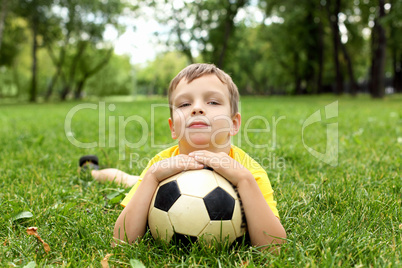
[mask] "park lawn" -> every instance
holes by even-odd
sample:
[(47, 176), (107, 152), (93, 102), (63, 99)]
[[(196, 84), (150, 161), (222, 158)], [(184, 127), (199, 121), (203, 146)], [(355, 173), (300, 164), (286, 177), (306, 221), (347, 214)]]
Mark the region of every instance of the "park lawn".
[[(140, 100), (131, 102), (99, 101), (88, 103), (69, 102), (63, 103), (6, 105), (0, 106), (0, 199), (1, 209), (0, 232), (0, 267), (44, 266), (101, 267), (101, 260), (109, 253), (109, 265), (114, 267), (136, 265), (141, 262), (147, 267), (206, 266), (212, 267), (311, 266), (325, 267), (338, 266), (383, 266), (402, 267), (402, 183), (400, 170), (402, 139), (402, 96), (394, 95), (382, 100), (373, 100), (363, 95), (355, 99), (347, 96), (259, 97), (242, 98), (243, 131), (233, 141), (260, 162), (267, 171), (274, 189), (282, 222), (288, 234), (288, 241), (278, 257), (246, 245), (231, 249), (226, 245), (212, 247), (196, 244), (188, 250), (154, 241), (148, 233), (138, 244), (111, 247), (113, 225), (121, 210), (119, 202), (128, 190), (113, 183), (102, 184), (78, 177), (77, 170), (78, 157), (85, 154), (97, 154), (103, 166), (119, 168), (133, 174), (140, 173), (149, 159), (164, 147), (172, 144), (167, 123), (168, 111), (164, 99)], [(309, 153), (304, 145), (325, 153), (327, 125), (338, 123), (338, 159), (336, 167), (326, 164)], [(36, 226), (41, 237), (50, 247), (48, 254), (34, 236), (27, 236), (26, 228)], [(305, 128), (302, 136), (303, 123), (317, 110), (321, 110), (322, 120)], [(338, 112), (335, 117), (326, 119), (324, 107), (338, 100)], [(95, 148), (81, 148), (84, 144)]]

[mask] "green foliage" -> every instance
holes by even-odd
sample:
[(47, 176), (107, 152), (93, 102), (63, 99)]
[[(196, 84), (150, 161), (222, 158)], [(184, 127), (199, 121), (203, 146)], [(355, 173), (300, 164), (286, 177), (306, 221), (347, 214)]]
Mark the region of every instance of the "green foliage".
[(203, 41), (203, 49), (201, 52), (204, 60), (215, 64), (219, 67), (223, 69), (229, 65), (228, 62), (236, 48), (236, 43), (233, 37), (236, 31), (235, 18), (241, 9), (248, 6), (250, 1), (246, 0), (225, 1), (215, 0), (209, 0), (205, 1), (201, 1), (198, 8), (202, 11), (207, 10), (209, 14), (207, 17), (208, 18), (201, 27), (208, 29), (208, 35)]
[[(31, 1), (19, 0), (18, 3), (12, 5), (7, 17), (4, 34), (4, 45), (0, 52), (5, 54), (0, 59), (2, 63), (19, 70), (14, 73), (20, 73), (20, 67), (14, 64), (18, 60), (17, 56), (22, 57), (28, 57), (31, 68), (30, 99), (35, 101), (37, 93), (49, 98), (52, 94), (56, 86), (62, 100), (74, 91), (75, 96), (80, 96), (87, 79), (103, 68), (107, 63), (111, 55), (111, 49), (105, 49), (111, 46), (103, 39), (106, 26), (113, 27), (119, 32), (125, 28), (118, 24), (118, 18), (127, 4), (117, 0), (105, 1), (71, 0), (67, 1), (39, 0)], [(20, 92), (28, 92), (27, 88), (19, 85), (15, 82), (8, 87), (19, 88)], [(29, 46), (32, 51), (29, 56), (22, 53), (22, 46)], [(21, 23), (15, 25), (9, 22), (19, 22), (25, 19), (25, 25), (21, 28)], [(40, 55), (46, 49), (48, 54), (45, 58)], [(25, 36), (17, 35), (21, 32), (25, 33)], [(97, 61), (93, 60), (96, 53)], [(26, 40), (30, 42), (21, 42)]]
[(25, 31), (26, 26), (23, 20), (11, 17), (7, 17), (4, 28), (3, 37), (1, 45), (0, 56), (0, 66), (7, 65), (5, 66), (11, 67), (15, 58), (21, 51), (24, 39)]
[(14, 97), (18, 94), (18, 90), (15, 85), (14, 82), (12, 70), (13, 69), (3, 66), (1, 67), (0, 68), (0, 85), (1, 83), (0, 97)]
[[(332, 96), (308, 97), (243, 97), (241, 108), (243, 123), (241, 132), (235, 138), (250, 155), (261, 162), (267, 171), (274, 189), (282, 222), (288, 233), (288, 242), (283, 247), (280, 255), (275, 256), (244, 244), (231, 249), (226, 245), (210, 247), (198, 243), (187, 249), (154, 241), (149, 234), (136, 244), (111, 247), (113, 227), (121, 209), (114, 199), (129, 190), (112, 183), (102, 184), (79, 177), (77, 172), (78, 158), (85, 154), (98, 154), (102, 167), (115, 167), (133, 174), (139, 174), (149, 158), (161, 150), (152, 146), (151, 139), (155, 139), (157, 144), (166, 144), (170, 141), (166, 110), (158, 110), (151, 118), (151, 104), (167, 103), (161, 99), (147, 99), (128, 103), (106, 102), (105, 108), (114, 103), (115, 109), (105, 109), (106, 129), (106, 146), (87, 149), (76, 147), (68, 141), (68, 137), (73, 137), (82, 142), (99, 142), (99, 110), (101, 103), (96, 102), (98, 109), (85, 109), (77, 112), (72, 121), (72, 132), (66, 133), (64, 127), (67, 113), (81, 102), (36, 105), (4, 105), (0, 107), (0, 185), (0, 201), (2, 212), (0, 220), (0, 267), (17, 266), (21, 267), (70, 266), (76, 267), (99, 266), (102, 259), (110, 252), (109, 265), (116, 267), (176, 267), (180, 266), (223, 267), (331, 267), (335, 266), (384, 267), (399, 267), (402, 263), (402, 214), (401, 141), (402, 140), (400, 94), (377, 101), (361, 95), (354, 99), (345, 96), (337, 99)], [(302, 124), (309, 116), (335, 100), (339, 101), (339, 117), (310, 125), (306, 130), (304, 139), (307, 145), (321, 152), (325, 151), (326, 124), (337, 122), (339, 127), (339, 161), (337, 167), (331, 167), (315, 158), (303, 147), (301, 132)], [(135, 143), (143, 134), (148, 137), (146, 144), (138, 148), (126, 148), (126, 160), (119, 160), (118, 141), (112, 147), (109, 139), (114, 131), (110, 127), (118, 116), (128, 117), (133, 115), (143, 117), (149, 131), (153, 124), (154, 132), (147, 132), (134, 122), (128, 124), (126, 138)], [(268, 132), (245, 132), (245, 124), (257, 115), (267, 119), (272, 129)], [(51, 250), (47, 255), (36, 238), (26, 234), (28, 226), (36, 226), (43, 240), (50, 245)], [(260, 121), (252, 121), (251, 127), (265, 127)], [(255, 148), (254, 144), (268, 144), (268, 148)], [(140, 156), (130, 160), (130, 153), (136, 153)], [(275, 120), (277, 135), (273, 136), (273, 127)], [(280, 116), (286, 117), (278, 122)]]
[[(12, 45), (18, 48), (18, 54), (14, 55), (10, 63), (12, 65), (8, 65), (0, 67), (0, 96), (6, 98), (22, 98), (26, 99), (28, 94), (29, 82), (31, 76), (30, 65), (31, 61), (30, 58), (31, 58), (29, 45), (25, 42), (21, 42), (17, 44), (13, 41)], [(24, 31), (21, 34), (20, 38), (27, 39), (29, 40), (28, 29), (26, 29), (26, 22), (20, 19), (19, 18), (18, 23)], [(9, 37), (5, 36), (4, 38), (6, 39)]]
[(270, 86), (276, 85), (272, 78), (277, 77), (274, 75), (275, 69), (272, 63), (269, 59), (270, 55), (269, 51), (272, 51), (270, 43), (262, 41), (261, 34), (263, 26), (258, 26), (254, 28), (245, 26), (244, 24), (236, 30), (235, 38), (237, 42), (237, 49), (233, 53), (232, 57), (229, 57), (227, 61), (227, 66), (225, 70), (230, 74), (242, 94), (260, 94), (260, 95), (272, 93), (270, 90)]
[[(143, 1), (97, 0), (4, 0), (7, 6), (0, 5), (0, 13), (4, 15), (4, 29), (0, 51), (0, 66), (7, 66), (0, 71), (0, 97), (11, 97), (26, 98), (33, 84), (37, 84), (37, 95), (46, 99), (58, 99), (79, 98), (88, 94), (102, 96), (135, 92), (142, 94), (165, 94), (168, 83), (179, 68), (193, 62), (204, 62), (213, 63), (230, 73), (242, 93), (262, 95), (279, 94), (295, 94), (333, 92), (337, 82), (344, 79), (345, 89), (354, 79), (362, 86), (361, 91), (368, 91), (364, 86), (370, 79), (371, 74), (373, 39), (372, 33), (374, 21), (378, 16), (378, 1), (340, 1), (339, 15), (334, 16), (336, 1), (323, 1), (233, 0), (167, 1), (147, 0)], [(115, 28), (120, 36), (127, 24), (126, 15), (143, 18), (149, 16), (165, 26), (163, 31), (155, 33), (159, 38), (160, 46), (165, 47), (165, 52), (154, 61), (134, 67), (136, 77), (131, 79), (139, 86), (133, 89), (127, 76), (112, 75), (111, 69), (95, 77), (109, 77), (107, 82), (102, 78), (102, 85), (94, 85), (99, 79), (91, 78), (109, 64), (114, 65), (117, 74), (132, 73), (132, 67), (125, 64), (108, 63), (116, 56), (112, 56), (113, 44), (105, 40), (104, 34), (107, 27)], [(402, 77), (400, 69), (402, 52), (401, 27), (401, 0), (387, 0), (385, 15), (379, 22), (385, 28), (387, 49), (385, 67), (386, 76), (398, 91), (402, 88)], [(333, 29), (331, 25), (331, 16), (339, 19), (338, 25), (342, 39), (339, 51), (339, 73), (335, 73)], [(37, 39), (37, 72), (33, 71), (33, 41)], [(177, 52), (181, 53), (184, 57), (177, 56)]]
[[(129, 95), (133, 93), (132, 67), (129, 60), (128, 56), (123, 56), (113, 55), (110, 60), (106, 67), (101, 70), (88, 80), (85, 92), (89, 95), (103, 96), (114, 95)], [(96, 57), (96, 52), (91, 58), (93, 61)]]
[(170, 52), (158, 55), (154, 61), (149, 62), (145, 68), (139, 68), (136, 72), (136, 78), (138, 90), (137, 93), (140, 94), (151, 95), (155, 94), (166, 95), (169, 83), (174, 76), (188, 64), (188, 62), (184, 55), (176, 52)]

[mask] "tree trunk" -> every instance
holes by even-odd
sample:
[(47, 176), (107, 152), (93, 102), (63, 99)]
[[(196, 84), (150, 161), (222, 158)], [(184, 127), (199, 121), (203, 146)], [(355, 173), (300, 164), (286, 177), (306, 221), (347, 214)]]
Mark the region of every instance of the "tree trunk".
[(307, 60), (303, 65), (303, 75), (302, 76), (306, 82), (305, 91), (311, 93), (316, 94), (318, 90), (317, 84), (318, 76), (320, 65), (322, 50), (322, 46), (320, 45), (321, 31), (320, 27), (321, 27), (320, 23), (315, 22), (316, 12), (317, 6), (318, 5), (314, 4), (307, 8), (307, 12), (303, 23), (308, 26), (306, 30), (306, 34), (310, 37), (308, 41), (305, 41), (304, 48), (306, 50)]
[(85, 83), (87, 80), (89, 78), (98, 72), (105, 66), (106, 66), (110, 59), (113, 53), (113, 49), (109, 49), (105, 58), (101, 61), (93, 68), (85, 71), (82, 77), (78, 82), (74, 94), (75, 99), (80, 99), (82, 94)]
[(228, 46), (228, 42), (232, 31), (233, 26), (233, 22), (227, 21), (225, 23), (225, 28), (224, 37), (221, 50), (220, 51), (217, 64), (217, 67), (222, 69), (223, 67), (226, 51)]
[(60, 59), (58, 61), (56, 58), (51, 47), (52, 46), (47, 46), (50, 57), (51, 58), (53, 63), (56, 68), (56, 70), (51, 79), (46, 91), (45, 100), (49, 100), (53, 92), (54, 85), (55, 85), (59, 77), (62, 73), (62, 69), (64, 61), (65, 49), (65, 47), (61, 47), (60, 55)]
[(1, 48), (2, 42), (4, 29), (5, 21), (8, 11), (8, 0), (2, 0), (2, 3), (0, 13), (0, 50), (1, 52)]
[(299, 60), (298, 53), (294, 53), (294, 74), (295, 90), (294, 94), (297, 95), (301, 95), (302, 91), (301, 84), (302, 79), (301, 79), (299, 71)]
[(183, 41), (182, 36), (182, 30), (180, 26), (178, 24), (177, 29), (177, 35), (181, 48), (182, 53), (186, 56), (190, 64), (193, 64), (194, 62), (194, 58), (192, 54), (191, 47)]
[(334, 61), (336, 76), (336, 86), (335, 93), (338, 94), (342, 94), (344, 90), (343, 85), (343, 75), (341, 69), (339, 57), (340, 34), (339, 29), (338, 23), (339, 23), (338, 15), (340, 11), (340, 0), (336, 0), (334, 10), (335, 11), (331, 12), (331, 2), (332, 1), (328, 0), (326, 4), (326, 6), (332, 33), (332, 38), (334, 50), (333, 57), (334, 55)]
[(393, 79), (393, 83), (394, 91), (397, 93), (402, 93), (402, 54), (401, 54), (398, 62), (396, 54), (395, 52), (393, 59), (393, 75), (394, 73)]
[[(399, 29), (398, 25), (395, 22), (390, 24), (390, 47), (392, 62), (393, 76), (392, 83), (394, 90), (395, 93), (402, 93), (402, 48), (398, 42), (397, 38)], [(391, 1), (391, 10), (389, 14), (393, 11), (395, 1)]]
[(53, 52), (53, 50), (51, 44), (48, 44), (47, 47), (48, 52), (53, 63), (56, 68), (56, 70), (52, 77), (50, 82), (47, 88), (45, 99), (48, 100), (52, 94), (53, 92), (54, 85), (55, 85), (59, 77), (62, 73), (62, 68), (64, 64), (66, 48), (70, 35), (70, 31), (66, 36), (65, 45), (61, 47), (60, 48), (59, 59), (57, 59)]
[(75, 79), (75, 76), (78, 63), (86, 48), (88, 43), (86, 42), (82, 42), (78, 44), (78, 48), (77, 52), (73, 58), (70, 68), (68, 76), (65, 80), (64, 83), (63, 89), (60, 93), (60, 96), (61, 100), (65, 100), (68, 94), (69, 94), (72, 87), (71, 86)]
[(38, 31), (38, 26), (37, 19), (33, 17), (32, 26), (32, 35), (33, 39), (32, 52), (32, 65), (31, 69), (32, 73), (30, 90), (29, 95), (30, 95), (29, 100), (30, 102), (34, 102), (36, 101), (37, 89), (37, 55), (38, 43), (37, 39)]
[(341, 43), (341, 46), (343, 54), (347, 64), (347, 66), (350, 82), (350, 93), (352, 96), (356, 96), (358, 90), (358, 86), (354, 75), (354, 71), (350, 56), (349, 57), (349, 53), (348, 53), (345, 45)]
[(74, 93), (74, 98), (77, 99), (81, 99), (81, 97), (86, 79), (81, 79), (77, 84), (77, 85), (76, 89)]
[(60, 98), (62, 101), (66, 100), (68, 93), (69, 95), (70, 90), (70, 86), (68, 85), (64, 85), (64, 86), (60, 94)]
[(60, 74), (60, 72), (58, 69), (54, 75), (53, 75), (47, 88), (46, 95), (45, 94), (45, 99), (47, 102), (50, 98), (53, 92), (54, 85), (55, 85), (57, 81)]
[(316, 92), (314, 93), (321, 93), (322, 89), (322, 82), (324, 63), (324, 34), (322, 22), (320, 20), (318, 28), (318, 35), (319, 33), (318, 40), (318, 70), (317, 79)]
[(238, 12), (238, 10), (246, 4), (246, 0), (238, 0), (235, 4), (231, 4), (230, 1), (228, 7), (226, 10), (227, 14), (224, 22), (224, 36), (222, 42), (220, 51), (218, 56), (217, 67), (222, 69), (223, 67), (224, 69), (224, 62), (229, 43), (230, 36), (232, 35), (234, 26), (234, 19)]
[(385, 28), (380, 24), (380, 20), (385, 16), (384, 0), (379, 0), (379, 13), (378, 18), (375, 19), (375, 23), (372, 32), (372, 62), (369, 83), (369, 88), (372, 98), (383, 98), (385, 94), (384, 82), (385, 76), (385, 63), (386, 43)]
[(13, 83), (15, 84), (17, 91), (16, 95), (14, 96), (18, 98), (20, 94), (21, 90), (20, 80), (19, 78), (19, 74), (17, 69), (17, 65), (19, 65), (15, 62), (13, 62), (12, 73), (13, 71)]

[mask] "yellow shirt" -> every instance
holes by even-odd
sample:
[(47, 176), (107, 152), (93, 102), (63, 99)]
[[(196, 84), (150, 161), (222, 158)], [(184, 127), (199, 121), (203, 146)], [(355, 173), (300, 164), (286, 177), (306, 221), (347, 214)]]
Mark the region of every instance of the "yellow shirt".
[[(275, 216), (279, 218), (279, 214), (276, 207), (277, 203), (273, 197), (273, 192), (274, 192), (272, 188), (266, 172), (259, 164), (246, 153), (242, 150), (232, 144), (229, 156), (241, 164), (251, 172), (255, 179), (267, 203), (273, 212)], [(160, 152), (155, 157), (151, 159), (146, 168), (142, 172), (138, 181), (133, 187), (120, 204), (125, 207), (131, 199), (136, 191), (144, 176), (150, 167), (155, 163), (164, 159), (179, 155), (179, 149), (178, 145), (176, 145)]]

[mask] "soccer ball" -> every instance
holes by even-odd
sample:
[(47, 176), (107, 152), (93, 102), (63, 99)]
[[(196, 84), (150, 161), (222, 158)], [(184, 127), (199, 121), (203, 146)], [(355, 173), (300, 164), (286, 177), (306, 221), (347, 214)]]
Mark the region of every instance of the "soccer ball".
[(206, 169), (181, 172), (163, 181), (156, 190), (151, 203), (148, 216), (148, 225), (153, 237), (162, 239), (170, 242), (173, 237), (180, 237), (184, 236), (193, 241), (201, 237), (205, 241), (209, 243), (215, 239), (220, 242), (227, 238), (230, 244), (237, 238), (243, 235), (246, 231), (245, 222), (243, 218), (240, 200), (233, 186), (224, 178), (215, 172)]

